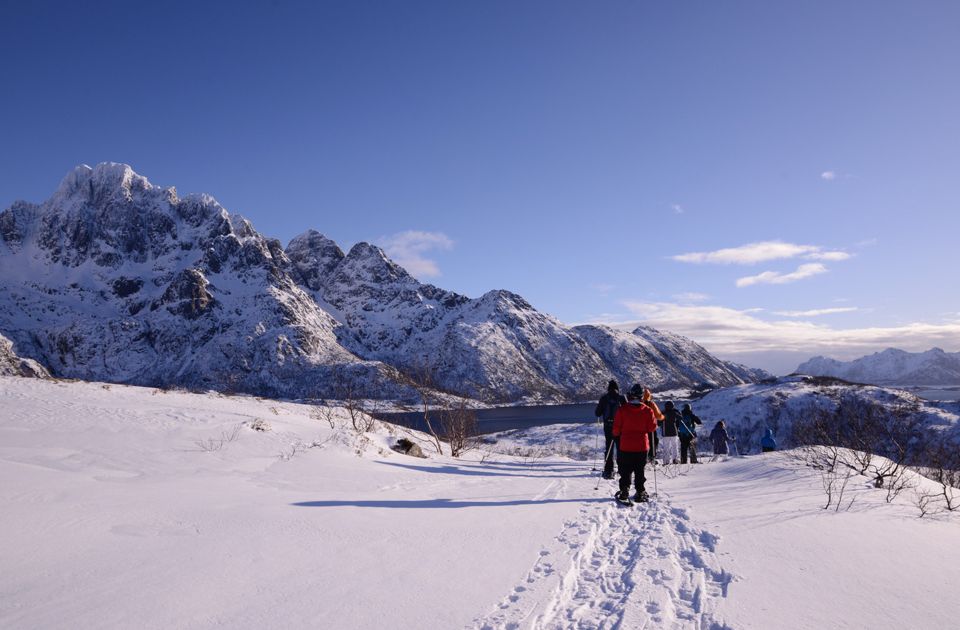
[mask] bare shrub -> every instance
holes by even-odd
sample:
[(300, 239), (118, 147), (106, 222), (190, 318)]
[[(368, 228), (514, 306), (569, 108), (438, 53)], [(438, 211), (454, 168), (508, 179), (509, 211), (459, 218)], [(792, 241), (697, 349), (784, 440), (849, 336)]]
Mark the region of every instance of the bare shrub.
[(440, 423), (443, 434), (449, 445), (452, 457), (458, 457), (463, 453), (476, 447), (477, 425), (476, 412), (472, 409), (467, 408), (465, 403), (461, 401), (459, 404), (441, 409), (440, 414)]
[[(821, 469), (821, 480), (827, 501), (823, 507), (824, 511), (834, 505), (834, 511), (839, 511), (843, 505), (844, 501), (844, 495), (850, 480), (855, 474), (849, 467), (842, 470), (835, 469)], [(849, 510), (853, 505), (855, 498), (852, 498), (846, 505), (845, 510)]]
[(195, 441), (195, 445), (202, 451), (207, 452), (214, 452), (219, 451), (227, 444), (236, 441), (239, 437), (242, 426), (242, 423), (234, 426), (232, 430), (228, 431), (222, 431), (219, 438), (209, 438)]
[(309, 415), (312, 419), (325, 422), (329, 425), (331, 429), (336, 429), (338, 419), (336, 409), (329, 406), (314, 406), (311, 410)]
[(920, 518), (940, 512), (942, 508), (937, 504), (941, 494), (933, 492), (918, 489), (915, 493), (914, 498), (914, 505), (918, 508)]

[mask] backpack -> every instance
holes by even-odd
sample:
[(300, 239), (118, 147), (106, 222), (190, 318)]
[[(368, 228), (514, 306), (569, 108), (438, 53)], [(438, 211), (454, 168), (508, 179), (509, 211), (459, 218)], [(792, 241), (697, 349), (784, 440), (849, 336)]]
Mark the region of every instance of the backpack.
[(613, 422), (616, 412), (622, 403), (619, 395), (613, 395), (608, 393), (605, 397), (603, 412), (603, 418), (605, 422)]

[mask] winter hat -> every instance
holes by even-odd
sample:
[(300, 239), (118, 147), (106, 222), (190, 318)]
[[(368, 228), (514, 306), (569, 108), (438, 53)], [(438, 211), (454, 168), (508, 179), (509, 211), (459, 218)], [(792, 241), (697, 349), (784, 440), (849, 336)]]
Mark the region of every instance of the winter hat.
[(618, 383), (614, 380), (610, 380), (608, 384), (608, 392), (619, 392), (619, 387)]
[(674, 403), (671, 401), (667, 401), (665, 404), (665, 409), (670, 410), (674, 409)]
[(628, 392), (627, 397), (630, 399), (642, 399), (644, 391), (644, 387), (638, 383), (632, 386)]

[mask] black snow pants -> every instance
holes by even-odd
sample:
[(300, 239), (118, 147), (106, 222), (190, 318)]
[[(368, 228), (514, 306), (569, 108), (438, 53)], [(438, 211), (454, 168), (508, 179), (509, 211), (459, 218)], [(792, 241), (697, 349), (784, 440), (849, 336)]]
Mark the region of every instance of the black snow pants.
[(613, 421), (603, 421), (605, 440), (604, 450), (605, 458), (603, 473), (603, 478), (613, 478), (614, 462), (618, 455), (618, 447), (616, 444), (616, 440), (613, 435)]
[(631, 481), (631, 476), (634, 476), (633, 482), (637, 492), (641, 492), (645, 491), (645, 467), (647, 459), (647, 451), (639, 452), (630, 452), (620, 451), (618, 459), (618, 464), (620, 477), (619, 484), (621, 496), (626, 496), (629, 492)]
[(688, 435), (680, 435), (681, 464), (687, 464), (689, 452), (690, 462), (695, 464), (698, 463), (696, 448), (696, 437)]

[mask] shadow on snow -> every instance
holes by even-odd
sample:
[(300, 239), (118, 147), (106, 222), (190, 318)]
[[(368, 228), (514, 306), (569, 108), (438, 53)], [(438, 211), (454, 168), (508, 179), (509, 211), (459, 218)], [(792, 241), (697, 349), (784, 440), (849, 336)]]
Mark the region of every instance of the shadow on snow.
[(412, 509), (429, 508), (446, 508), (497, 507), (535, 505), (566, 503), (584, 503), (609, 502), (609, 498), (573, 498), (571, 499), (522, 499), (503, 501), (459, 501), (451, 499), (395, 500), (343, 501), (338, 500), (320, 501), (309, 501), (293, 503), (290, 505), (300, 507), (348, 507)]

